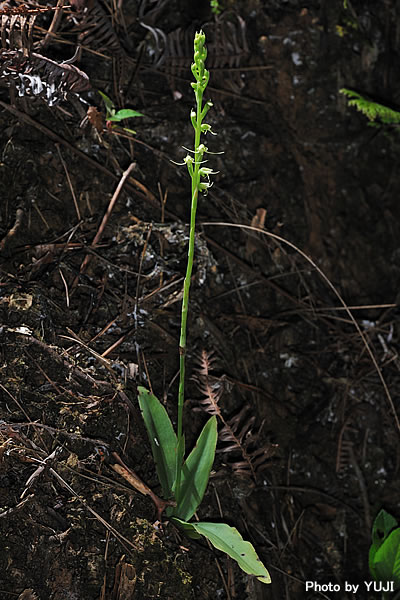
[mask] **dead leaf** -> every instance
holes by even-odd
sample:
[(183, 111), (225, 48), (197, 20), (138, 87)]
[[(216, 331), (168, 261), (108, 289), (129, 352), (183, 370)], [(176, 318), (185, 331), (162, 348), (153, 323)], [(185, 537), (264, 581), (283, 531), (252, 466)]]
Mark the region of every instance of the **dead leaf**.
[(145, 484), (134, 474), (118, 464), (115, 464), (111, 466), (115, 471), (128, 481), (135, 489), (144, 495), (151, 495), (151, 491), (149, 487)]
[[(257, 249), (258, 247), (257, 239), (258, 241), (258, 236), (257, 232), (250, 231), (247, 238), (246, 247), (246, 257), (248, 260)], [(253, 217), (251, 222), (251, 226), (260, 229), (264, 229), (267, 212), (265, 208), (258, 208), (255, 215)]]
[(9, 301), (9, 308), (16, 310), (23, 310), (21, 311), (27, 310), (32, 307), (33, 297), (31, 294), (23, 293), (18, 294), (11, 294)]
[(87, 117), (89, 121), (97, 131), (99, 133), (103, 131), (104, 123), (103, 119), (103, 115), (98, 110), (95, 106), (90, 106), (87, 110)]
[(133, 565), (129, 563), (125, 563), (122, 568), (121, 573), (120, 596), (119, 600), (130, 600), (133, 596), (134, 589), (136, 581), (136, 573), (135, 569)]

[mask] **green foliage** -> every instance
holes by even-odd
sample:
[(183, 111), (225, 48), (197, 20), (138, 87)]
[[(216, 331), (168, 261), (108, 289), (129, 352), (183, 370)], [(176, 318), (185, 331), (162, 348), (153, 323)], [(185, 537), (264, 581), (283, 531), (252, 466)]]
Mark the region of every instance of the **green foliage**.
[(158, 476), (165, 499), (175, 498), (177, 507), (167, 508), (167, 514), (188, 521), (194, 514), (203, 499), (214, 459), (217, 439), (217, 424), (216, 417), (211, 417), (204, 427), (194, 448), (185, 461), (182, 468), (182, 479), (179, 493), (176, 493), (176, 466), (177, 438), (170, 419), (165, 409), (158, 399), (144, 388), (139, 386), (138, 390), (139, 394), (138, 398), (140, 408), (147, 431)]
[(214, 459), (217, 439), (217, 423), (215, 415), (210, 418), (201, 432), (196, 445), (183, 464), (181, 484), (178, 495), (174, 494), (176, 487), (176, 460), (177, 438), (167, 412), (157, 398), (143, 387), (139, 387), (139, 404), (148, 434), (159, 479), (165, 498), (175, 496), (176, 506), (167, 509), (167, 513), (180, 529), (191, 538), (205, 537), (219, 550), (224, 552), (237, 562), (240, 568), (247, 573), (256, 576), (262, 583), (271, 583), (270, 575), (250, 543), (244, 540), (236, 528), (223, 523), (202, 522), (192, 523), (187, 522), (194, 514), (203, 499)]
[(394, 581), (394, 588), (395, 590), (400, 588), (400, 528), (397, 528), (390, 533), (376, 553), (374, 558), (373, 567), (375, 574), (375, 578), (380, 581)]
[[(205, 425), (194, 448), (185, 460), (185, 444), (183, 430), (183, 418), (186, 344), (186, 327), (188, 311), (190, 285), (194, 256), (195, 222), (198, 196), (200, 192), (207, 193), (213, 171), (204, 166), (204, 157), (208, 150), (201, 142), (201, 134), (212, 133), (210, 124), (202, 122), (212, 105), (208, 100), (203, 106), (203, 94), (209, 81), (209, 73), (205, 67), (205, 60), (207, 56), (204, 32), (195, 34), (194, 47), (194, 61), (192, 71), (196, 81), (192, 85), (196, 99), (196, 110), (191, 110), (190, 117), (195, 133), (195, 139), (193, 156), (188, 155), (185, 160), (192, 182), (191, 213), (187, 268), (184, 283), (181, 320), (181, 332), (179, 345), (180, 363), (180, 376), (178, 398), (178, 411), (177, 434), (174, 430), (166, 410), (155, 396), (142, 387), (138, 388), (138, 400), (149, 438), (159, 480), (166, 499), (174, 498), (176, 505), (167, 509), (167, 514), (190, 537), (204, 536), (217, 548), (232, 557), (245, 572), (254, 575), (264, 583), (270, 583), (269, 573), (259, 559), (252, 545), (244, 541), (239, 532), (234, 528), (222, 523), (188, 523), (198, 508), (204, 496), (215, 455), (217, 439), (217, 421), (215, 416), (211, 417)], [(108, 111), (113, 109), (111, 101), (102, 94)]]
[(156, 466), (157, 473), (165, 499), (170, 499), (173, 495), (173, 489), (176, 478), (176, 456), (177, 438), (169, 417), (164, 407), (155, 396), (142, 387), (138, 387), (139, 394), (138, 399), (140, 408), (148, 434), (152, 451)]
[[(144, 116), (143, 114), (135, 110), (131, 109), (122, 109), (117, 112), (113, 102), (104, 92), (99, 91), (105, 105), (106, 111), (106, 121), (111, 123), (116, 122), (118, 123), (128, 118), (139, 117)], [(130, 129), (123, 127), (124, 130), (134, 134), (136, 132)]]
[(205, 537), (212, 543), (214, 547), (224, 552), (236, 561), (241, 569), (249, 574), (255, 575), (262, 583), (271, 583), (270, 575), (267, 570), (260, 560), (251, 544), (243, 539), (237, 529), (226, 524), (222, 523), (203, 522), (189, 523), (182, 522), (177, 519), (173, 519), (187, 534), (190, 537), (197, 537), (202, 534)]
[(208, 420), (199, 437), (196, 445), (183, 464), (182, 473), (182, 480), (178, 495), (176, 495), (177, 507), (170, 510), (170, 514), (176, 516), (181, 519), (187, 521), (194, 515), (202, 500), (206, 489), (211, 469), (214, 461), (217, 439), (217, 421), (215, 415)]
[(125, 119), (134, 117), (143, 116), (143, 114), (135, 110), (131, 109), (122, 109), (110, 116), (108, 116), (107, 120), (114, 122), (119, 122)]
[(385, 125), (396, 125), (400, 123), (400, 112), (394, 110), (384, 105), (375, 102), (367, 98), (352, 90), (345, 88), (343, 88), (339, 91), (346, 96), (349, 100), (348, 102), (349, 106), (353, 106), (365, 115), (371, 123), (378, 121)]
[(394, 581), (394, 590), (400, 589), (400, 528), (395, 518), (384, 510), (381, 510), (375, 519), (372, 529), (372, 541), (369, 553), (369, 566), (370, 572), (375, 580), (385, 582), (390, 581)]
[(211, 10), (213, 13), (213, 14), (218, 15), (222, 12), (222, 9), (220, 7), (219, 0), (210, 0), (210, 4)]

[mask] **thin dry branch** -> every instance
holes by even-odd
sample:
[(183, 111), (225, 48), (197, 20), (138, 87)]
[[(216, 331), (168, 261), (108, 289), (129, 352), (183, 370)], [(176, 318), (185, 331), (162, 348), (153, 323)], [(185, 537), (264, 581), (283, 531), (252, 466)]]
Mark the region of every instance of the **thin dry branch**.
[[(111, 215), (115, 205), (132, 170), (135, 166), (135, 163), (131, 163), (128, 168), (123, 174), (115, 191), (113, 196), (110, 201), (108, 208), (104, 216), (97, 232), (92, 242), (91, 247), (92, 249), (96, 248), (102, 237), (103, 233), (107, 223)], [(81, 265), (80, 270), (80, 275), (85, 272), (90, 262), (93, 257), (91, 254), (87, 254)], [(79, 276), (77, 276), (72, 285), (72, 290), (75, 289), (79, 279)]]
[(393, 400), (386, 382), (378, 363), (374, 353), (372, 349), (354, 316), (337, 289), (326, 275), (310, 257), (293, 243), (278, 235), (270, 232), (243, 224), (223, 222), (207, 222), (201, 224), (204, 226), (214, 226), (235, 227), (241, 229), (258, 232), (290, 247), (303, 257), (317, 272), (338, 299), (345, 311), (348, 315), (358, 334), (372, 362), (384, 389), (387, 400), (394, 419), (395, 425), (400, 436), (400, 421)]

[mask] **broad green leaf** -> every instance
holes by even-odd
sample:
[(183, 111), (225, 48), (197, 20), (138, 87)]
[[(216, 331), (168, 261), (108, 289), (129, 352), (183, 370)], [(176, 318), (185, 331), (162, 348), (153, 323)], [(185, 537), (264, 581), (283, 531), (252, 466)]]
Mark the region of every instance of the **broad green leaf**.
[(135, 117), (139, 117), (144, 116), (143, 114), (135, 110), (129, 109), (122, 109), (117, 112), (111, 117), (107, 120), (114, 121), (120, 121), (124, 119)]
[(176, 499), (177, 505), (168, 513), (175, 516), (187, 522), (194, 514), (202, 500), (206, 489), (211, 469), (214, 461), (217, 438), (217, 424), (216, 417), (212, 416), (208, 421), (201, 432), (196, 445), (188, 457), (183, 465), (179, 495)]
[(157, 473), (163, 492), (165, 498), (171, 498), (176, 475), (176, 460), (177, 438), (170, 419), (164, 407), (156, 397), (143, 387), (138, 387), (139, 397), (138, 396), (139, 404), (150, 441), (153, 456), (156, 466)]
[(371, 574), (376, 578), (374, 566), (375, 557), (376, 553), (390, 533), (398, 524), (394, 517), (383, 509), (382, 509), (376, 517), (373, 524), (371, 538), (372, 536), (372, 543), (369, 552), (369, 566)]
[(248, 574), (256, 576), (259, 581), (267, 584), (272, 582), (268, 571), (259, 558), (254, 548), (251, 543), (244, 540), (236, 528), (223, 523), (202, 522), (194, 523), (186, 523), (174, 518), (174, 520), (191, 538), (194, 531), (195, 532), (204, 536), (212, 543), (214, 547), (226, 553), (237, 562), (240, 568)]
[(383, 541), (389, 534), (394, 528), (398, 526), (397, 520), (389, 513), (383, 509), (382, 509), (375, 518), (372, 529), (372, 543), (376, 544), (381, 545)]
[(375, 554), (373, 561), (374, 576), (377, 581), (393, 581), (395, 590), (400, 588), (400, 528), (396, 528), (387, 536)]
[(201, 536), (194, 528), (192, 523), (189, 523), (181, 520), (175, 517), (171, 517), (171, 521), (175, 524), (184, 532), (186, 536), (192, 539), (197, 539), (201, 538)]

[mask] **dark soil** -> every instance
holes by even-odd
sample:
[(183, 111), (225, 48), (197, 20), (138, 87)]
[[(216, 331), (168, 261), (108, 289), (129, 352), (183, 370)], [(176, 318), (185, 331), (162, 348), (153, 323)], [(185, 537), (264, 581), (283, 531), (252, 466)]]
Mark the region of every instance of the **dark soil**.
[[(77, 66), (90, 77), (92, 90), (74, 94), (70, 79), (65, 83), (66, 99), (53, 103), (24, 92), (17, 77), (0, 71), (0, 116), (0, 337), (1, 341), (0, 426), (0, 598), (42, 600), (236, 599), (373, 598), (366, 590), (371, 523), (381, 507), (399, 518), (398, 325), (398, 290), (400, 281), (398, 141), (396, 128), (370, 128), (338, 92), (341, 87), (355, 89), (395, 108), (400, 98), (398, 72), (400, 7), (390, 2), (326, 0), (220, 0), (225, 11), (215, 24), (207, 2), (125, 0), (92, 3), (96, 22), (107, 26), (105, 35), (96, 27), (80, 40), (84, 47)], [(151, 386), (175, 421), (176, 409), (181, 290), (186, 263), (191, 186), (182, 159), (194, 141), (189, 115), (193, 102), (190, 67), (194, 31), (203, 26), (209, 46), (210, 96), (215, 104), (208, 118), (218, 136), (209, 140), (209, 163), (218, 174), (208, 195), (199, 202), (195, 266), (190, 303), (185, 431), (189, 448), (206, 419), (200, 383), (193, 379), (203, 356), (215, 357), (207, 382), (218, 391), (220, 409), (242, 443), (230, 452), (222, 440), (199, 518), (229, 522), (251, 541), (273, 577), (268, 587), (243, 573), (225, 556), (183, 536), (168, 522), (156, 523), (155, 506), (112, 469), (119, 457), (156, 493), (161, 492), (137, 402), (137, 385)], [(34, 50), (57, 62), (71, 58), (77, 44), (79, 13), (66, 8), (48, 45), (40, 46), (53, 17), (40, 13), (33, 34)], [(127, 122), (136, 135), (104, 123), (105, 108), (97, 89), (104, 91), (119, 108), (134, 108), (146, 116)], [(134, 163), (98, 244), (92, 245), (119, 181)], [(97, 128), (85, 118), (88, 104), (104, 115)], [(2, 45), (21, 43), (17, 25)], [(357, 595), (345, 591), (346, 582), (361, 585)], [(328, 587), (306, 592), (307, 580)], [(261, 226), (264, 236), (240, 226)], [(340, 592), (322, 591), (338, 585)]]

